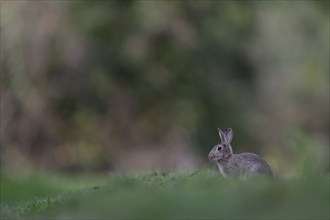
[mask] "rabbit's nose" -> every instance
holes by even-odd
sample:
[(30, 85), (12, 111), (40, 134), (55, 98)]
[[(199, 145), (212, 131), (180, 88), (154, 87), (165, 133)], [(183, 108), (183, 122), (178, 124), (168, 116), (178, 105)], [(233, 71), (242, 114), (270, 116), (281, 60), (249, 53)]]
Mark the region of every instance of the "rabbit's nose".
[(215, 154), (210, 153), (208, 156), (209, 160), (213, 160), (215, 156), (213, 155)]

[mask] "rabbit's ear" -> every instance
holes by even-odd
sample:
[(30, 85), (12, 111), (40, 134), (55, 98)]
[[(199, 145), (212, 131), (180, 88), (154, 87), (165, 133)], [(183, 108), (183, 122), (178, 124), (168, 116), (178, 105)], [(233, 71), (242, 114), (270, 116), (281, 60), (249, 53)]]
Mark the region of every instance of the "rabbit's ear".
[(227, 144), (230, 144), (233, 138), (233, 132), (232, 128), (228, 128), (225, 134), (225, 139), (226, 137)]
[(221, 143), (227, 143), (226, 139), (226, 135), (219, 127), (218, 129), (219, 134), (221, 141)]

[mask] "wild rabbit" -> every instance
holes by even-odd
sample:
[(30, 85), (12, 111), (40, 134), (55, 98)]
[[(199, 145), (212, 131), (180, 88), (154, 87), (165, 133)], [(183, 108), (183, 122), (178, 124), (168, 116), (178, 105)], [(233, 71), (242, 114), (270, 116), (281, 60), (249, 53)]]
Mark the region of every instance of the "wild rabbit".
[(234, 154), (232, 148), (231, 143), (233, 136), (233, 130), (229, 127), (226, 132), (222, 132), (220, 128), (218, 128), (219, 134), (221, 140), (220, 144), (215, 145), (208, 155), (209, 160), (215, 161), (223, 177), (231, 176), (236, 177), (245, 178), (249, 176), (262, 175), (272, 177), (272, 171), (270, 167), (264, 159), (257, 155), (253, 153), (248, 153)]

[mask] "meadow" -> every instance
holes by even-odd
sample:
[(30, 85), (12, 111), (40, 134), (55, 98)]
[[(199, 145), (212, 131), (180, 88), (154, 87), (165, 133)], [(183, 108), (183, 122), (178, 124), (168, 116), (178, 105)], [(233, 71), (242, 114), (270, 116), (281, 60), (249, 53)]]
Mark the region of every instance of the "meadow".
[(116, 173), (97, 175), (68, 175), (39, 172), (27, 174), (12, 174), (2, 171), (1, 176), (1, 219), (25, 219), (29, 218), (38, 219), (163, 219), (329, 219), (329, 175), (310, 175), (272, 179), (256, 178), (243, 181), (235, 179), (223, 179), (218, 172), (207, 169), (202, 170), (180, 171), (158, 171), (139, 173)]
[[(288, 219), (329, 219), (329, 145), (329, 119), (330, 1), (113, 1), (0, 1), (0, 70), (0, 182), (1, 186), (0, 219), (252, 219)], [(235, 153), (250, 152), (257, 153), (267, 161), (276, 175), (274, 179), (255, 178), (246, 180), (224, 179), (215, 168), (208, 167), (207, 156), (212, 147), (220, 141), (217, 128), (226, 129), (230, 127), (234, 130), (233, 149)], [(122, 172), (129, 170), (148, 170), (144, 172)]]

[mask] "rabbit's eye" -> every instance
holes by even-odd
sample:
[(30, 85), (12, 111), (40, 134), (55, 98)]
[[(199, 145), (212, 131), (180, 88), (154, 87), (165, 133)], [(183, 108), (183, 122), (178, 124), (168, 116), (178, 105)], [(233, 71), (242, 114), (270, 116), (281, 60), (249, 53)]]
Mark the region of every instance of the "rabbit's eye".
[(222, 147), (220, 146), (216, 149), (219, 151), (223, 150), (222, 149)]

